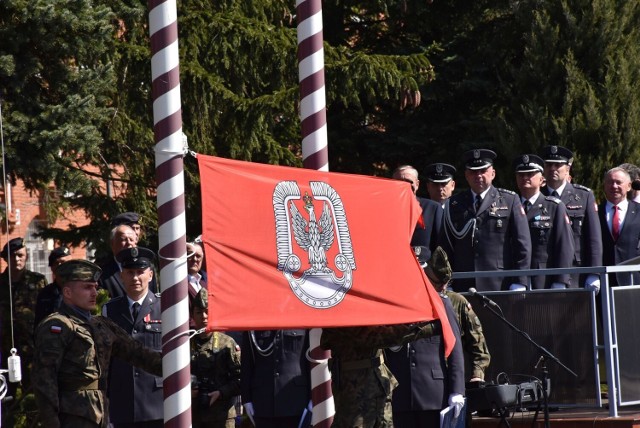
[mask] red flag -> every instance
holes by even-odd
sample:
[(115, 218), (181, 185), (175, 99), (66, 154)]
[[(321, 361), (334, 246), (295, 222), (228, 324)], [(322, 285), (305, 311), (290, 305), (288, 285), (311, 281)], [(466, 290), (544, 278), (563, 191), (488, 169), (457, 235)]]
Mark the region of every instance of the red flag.
[(411, 234), (422, 211), (409, 186), (402, 181), (245, 162), (198, 155), (202, 189), (203, 231), (209, 290), (209, 328), (215, 330), (279, 329), (393, 324), (441, 319), (448, 348), (453, 346), (454, 340), (441, 299), (422, 271), (410, 246)]

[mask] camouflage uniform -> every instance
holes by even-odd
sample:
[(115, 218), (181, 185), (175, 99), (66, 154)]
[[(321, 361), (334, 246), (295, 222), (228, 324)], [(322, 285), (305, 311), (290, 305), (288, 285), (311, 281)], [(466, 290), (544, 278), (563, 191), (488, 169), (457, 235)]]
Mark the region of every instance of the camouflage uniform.
[(479, 378), (484, 380), (484, 373), (490, 362), (490, 354), (482, 330), (482, 326), (478, 317), (465, 297), (453, 291), (446, 290), (444, 294), (448, 297), (453, 306), (459, 323), (463, 349), (465, 353), (465, 379)]
[(381, 349), (410, 342), (421, 338), (432, 336), (441, 330), (439, 322), (421, 324), (344, 328), (324, 329), (321, 339), (322, 348), (331, 349), (332, 359), (332, 388), (336, 412), (332, 427), (337, 428), (347, 428), (364, 427), (368, 428), (393, 427), (392, 419), (391, 396), (393, 390), (398, 384), (384, 362)]
[(94, 316), (89, 319), (83, 318), (82, 314), (63, 302), (58, 312), (51, 315), (44, 319), (37, 328), (35, 333), (36, 353), (34, 358), (33, 377), (39, 381), (33, 384), (43, 426), (54, 428), (61, 427), (77, 428), (92, 427), (106, 428), (108, 424), (108, 402), (106, 394), (109, 365), (112, 356), (121, 359), (157, 375), (162, 375), (161, 358), (160, 353), (149, 350), (133, 339), (123, 330), (112, 321), (104, 317)]
[(214, 332), (203, 339), (198, 335), (193, 338), (191, 344), (191, 373), (197, 377), (200, 394), (204, 392), (220, 391), (221, 395), (213, 405), (209, 407), (209, 397), (206, 398), (206, 405), (200, 402), (200, 395), (192, 403), (192, 411), (193, 427), (234, 428), (236, 412), (234, 404), (236, 396), (240, 394), (240, 348), (231, 337), (219, 332)]

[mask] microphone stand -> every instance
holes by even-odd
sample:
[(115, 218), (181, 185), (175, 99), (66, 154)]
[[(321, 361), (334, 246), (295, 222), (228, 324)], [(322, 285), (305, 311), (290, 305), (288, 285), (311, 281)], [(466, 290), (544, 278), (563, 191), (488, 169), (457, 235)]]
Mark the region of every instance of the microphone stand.
[[(544, 424), (545, 428), (550, 428), (547, 386), (549, 381), (548, 372), (546, 364), (547, 359), (551, 360), (555, 362), (566, 371), (576, 377), (578, 377), (578, 375), (561, 362), (558, 358), (545, 348), (533, 340), (528, 334), (511, 323), (502, 313), (502, 311), (496, 303), (496, 306), (500, 309), (500, 313), (496, 310), (483, 299), (481, 299), (484, 307), (486, 308), (496, 316), (512, 330), (523, 337), (539, 351), (541, 355), (535, 367), (537, 369), (540, 364), (542, 364), (543, 376), (543, 383), (542, 388), (544, 412)], [(537, 410), (532, 423), (535, 424), (540, 406), (538, 402), (538, 410)], [(477, 293), (481, 297), (486, 297), (481, 294)]]

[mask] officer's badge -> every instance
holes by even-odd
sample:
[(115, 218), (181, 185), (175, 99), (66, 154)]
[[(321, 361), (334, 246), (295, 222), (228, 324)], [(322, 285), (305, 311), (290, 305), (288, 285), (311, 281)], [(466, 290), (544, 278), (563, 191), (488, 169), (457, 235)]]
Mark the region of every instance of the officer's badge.
[[(273, 203), (277, 238), (278, 270), (282, 271), (296, 297), (309, 306), (322, 309), (332, 307), (340, 303), (352, 285), (352, 272), (356, 267), (347, 219), (343, 203), (338, 193), (326, 182), (310, 182), (312, 196), (307, 191), (303, 197), (296, 181), (283, 181), (276, 185), (273, 195)], [(321, 209), (320, 218), (316, 219), (316, 207)], [(308, 265), (303, 266), (303, 259), (308, 260)]]
[(130, 254), (132, 258), (137, 258), (138, 256), (138, 249), (136, 247), (132, 247), (130, 251)]
[(558, 150), (558, 147), (554, 145), (550, 147), (550, 150), (552, 154), (557, 154)]
[(527, 155), (523, 155), (522, 160), (523, 164), (528, 165), (529, 163), (529, 156)]
[(441, 164), (437, 164), (436, 167), (436, 173), (438, 174), (442, 174), (443, 170), (443, 166)]
[(475, 150), (474, 149), (473, 154), (474, 159), (480, 159), (480, 150)]

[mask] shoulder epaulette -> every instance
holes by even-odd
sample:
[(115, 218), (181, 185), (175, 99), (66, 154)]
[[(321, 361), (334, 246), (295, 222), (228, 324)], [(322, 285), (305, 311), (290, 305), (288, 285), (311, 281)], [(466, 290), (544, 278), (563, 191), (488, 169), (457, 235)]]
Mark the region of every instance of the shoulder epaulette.
[(505, 193), (513, 195), (516, 195), (516, 192), (507, 189), (501, 188), (495, 188), (501, 193)]
[(553, 196), (545, 196), (545, 200), (547, 200), (553, 202), (557, 204), (558, 204), (562, 201), (558, 198)]
[(574, 187), (575, 188), (589, 192), (593, 192), (591, 191), (593, 190), (583, 185), (579, 184), (574, 184), (572, 183)]
[(161, 294), (159, 291), (158, 293), (154, 293), (156, 298), (161, 298)]

